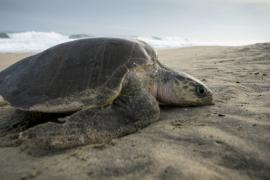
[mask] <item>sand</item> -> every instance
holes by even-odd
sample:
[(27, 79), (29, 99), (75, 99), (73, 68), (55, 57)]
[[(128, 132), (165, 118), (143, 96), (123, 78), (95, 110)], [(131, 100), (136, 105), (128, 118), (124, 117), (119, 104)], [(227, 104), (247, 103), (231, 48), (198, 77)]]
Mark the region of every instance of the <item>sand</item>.
[[(80, 179), (192, 179), (270, 179), (270, 173), (270, 43), (238, 47), (197, 47), (162, 50), (158, 52), (162, 62), (173, 69), (187, 72), (202, 80), (214, 91), (215, 105), (195, 108), (162, 108), (161, 117), (159, 121), (133, 134), (114, 140), (110, 144), (89, 145), (49, 154), (29, 153), (21, 147), (0, 147), (0, 176), (2, 180), (29, 179), (45, 180)], [(29, 54), (0, 54), (0, 65), (1, 69)], [(0, 107), (0, 117), (1, 121), (8, 117), (13, 110), (10, 106)]]

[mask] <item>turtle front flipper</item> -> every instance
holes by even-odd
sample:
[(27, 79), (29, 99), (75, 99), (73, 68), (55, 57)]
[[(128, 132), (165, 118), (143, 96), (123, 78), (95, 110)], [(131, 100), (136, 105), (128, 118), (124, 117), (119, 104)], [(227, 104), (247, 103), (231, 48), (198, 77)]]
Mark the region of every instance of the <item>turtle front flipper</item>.
[(90, 108), (104, 107), (112, 104), (114, 100), (118, 97), (122, 89), (122, 85), (127, 73), (129, 72), (128, 67), (124, 65), (119, 67), (103, 85), (96, 89), (87, 89), (83, 91), (79, 92), (67, 97), (60, 97), (43, 103), (34, 105), (27, 109), (19, 108), (27, 111), (37, 112), (48, 113), (66, 113), (75, 112), (80, 110), (85, 107)]
[(129, 80), (123, 88), (120, 96), (114, 101), (112, 105), (105, 108), (95, 108), (85, 109), (62, 119), (61, 118), (59, 123), (54, 122), (50, 122), (33, 127), (21, 133), (19, 138), (24, 142), (31, 145), (45, 147), (52, 149), (59, 149), (68, 148), (81, 145), (88, 144), (107, 142), (114, 138), (123, 136), (131, 133), (137, 131), (138, 128), (142, 128), (150, 124), (150, 123), (158, 120), (160, 111), (158, 104), (155, 98), (139, 85), (141, 84), (134, 80)]

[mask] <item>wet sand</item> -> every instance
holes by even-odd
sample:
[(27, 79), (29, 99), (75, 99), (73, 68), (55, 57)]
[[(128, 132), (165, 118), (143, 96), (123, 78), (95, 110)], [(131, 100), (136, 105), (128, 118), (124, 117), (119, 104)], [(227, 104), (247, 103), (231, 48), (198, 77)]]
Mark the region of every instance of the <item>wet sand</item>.
[[(203, 81), (214, 91), (215, 105), (195, 108), (162, 108), (161, 117), (159, 121), (133, 134), (114, 140), (110, 144), (89, 145), (49, 154), (29, 153), (22, 147), (0, 147), (0, 179), (7, 180), (24, 179), (35, 179), (39, 180), (46, 179), (77, 179), (183, 179), (270, 179), (270, 43), (238, 47), (197, 47), (162, 50), (158, 52), (162, 62), (175, 70), (187, 72)], [(0, 70), (20, 59), (31, 54), (0, 54)], [(10, 106), (0, 107), (0, 123), (14, 111)]]

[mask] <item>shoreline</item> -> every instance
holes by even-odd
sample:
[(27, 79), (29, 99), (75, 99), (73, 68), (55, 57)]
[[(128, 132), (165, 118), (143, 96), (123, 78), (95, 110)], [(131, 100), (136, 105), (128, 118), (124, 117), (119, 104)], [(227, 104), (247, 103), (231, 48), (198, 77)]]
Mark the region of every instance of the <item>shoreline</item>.
[[(43, 51), (36, 51), (38, 52), (33, 51), (31, 52), (0, 52), (0, 71), (4, 70), (4, 69), (13, 64), (29, 56), (34, 55)], [(184, 47), (168, 48), (156, 49), (158, 54), (167, 54), (168, 52), (175, 51), (181, 51), (197, 49), (213, 48), (217, 49), (224, 48), (230, 48), (241, 47), (245, 47), (243, 46), (187, 46), (189, 47)], [(247, 46), (249, 45), (244, 45)]]

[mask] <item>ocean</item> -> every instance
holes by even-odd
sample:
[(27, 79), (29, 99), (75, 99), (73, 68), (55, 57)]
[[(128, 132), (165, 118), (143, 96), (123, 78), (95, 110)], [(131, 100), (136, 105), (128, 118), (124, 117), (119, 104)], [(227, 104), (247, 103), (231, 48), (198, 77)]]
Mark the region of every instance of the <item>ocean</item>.
[(142, 40), (148, 43), (157, 49), (174, 48), (184, 47), (206, 45), (225, 45), (230, 46), (239, 45), (243, 45), (243, 43), (236, 43), (206, 42), (202, 42), (191, 40), (191, 39), (174, 36), (168, 36), (164, 37), (152, 36), (147, 37), (145, 36), (108, 36), (80, 34), (73, 34), (69, 35), (61, 33), (55, 32), (45, 32), (30, 31), (26, 32), (6, 33), (0, 33), (0, 52), (37, 52), (41, 51), (58, 44), (66, 42), (84, 38), (105, 37), (117, 37), (129, 39), (137, 39)]

